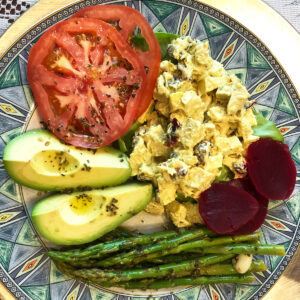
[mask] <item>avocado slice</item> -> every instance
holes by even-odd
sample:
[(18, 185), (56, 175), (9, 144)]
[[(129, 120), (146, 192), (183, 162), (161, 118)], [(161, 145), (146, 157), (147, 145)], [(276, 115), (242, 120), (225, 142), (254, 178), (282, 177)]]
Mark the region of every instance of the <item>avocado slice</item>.
[(144, 209), (150, 201), (152, 197), (152, 185), (143, 183), (130, 183), (121, 186), (83, 192), (78, 192), (70, 194), (59, 194), (50, 196), (43, 199), (36, 203), (31, 214), (33, 222), (37, 230), (48, 240), (60, 245), (77, 245), (93, 241), (108, 232), (113, 230), (125, 221)]
[(46, 130), (33, 130), (25, 133), (17, 137), (8, 143), (4, 150), (3, 157), (5, 167), (8, 174), (17, 182), (23, 185), (37, 190), (52, 191), (72, 188), (113, 186), (125, 182), (131, 175), (131, 168), (127, 156), (118, 150), (111, 147), (104, 147), (97, 149), (81, 149), (65, 144), (58, 139), (51, 133)]

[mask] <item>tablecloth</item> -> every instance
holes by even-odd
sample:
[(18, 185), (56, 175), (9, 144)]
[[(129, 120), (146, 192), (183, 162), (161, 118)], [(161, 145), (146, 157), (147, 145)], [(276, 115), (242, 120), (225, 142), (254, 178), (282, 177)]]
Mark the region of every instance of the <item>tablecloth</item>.
[[(39, 0), (1, 0), (0, 17), (0, 37), (6, 29), (25, 11), (37, 2)], [(285, 18), (300, 32), (300, 0), (265, 0), (265, 2), (271, 6), (277, 11)], [(235, 0), (238, 1), (244, 1), (242, 0)]]

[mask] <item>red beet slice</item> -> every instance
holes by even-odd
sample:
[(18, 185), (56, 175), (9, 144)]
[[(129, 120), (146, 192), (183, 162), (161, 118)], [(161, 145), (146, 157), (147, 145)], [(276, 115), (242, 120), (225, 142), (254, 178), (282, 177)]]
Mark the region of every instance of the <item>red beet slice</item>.
[(230, 234), (234, 232), (250, 221), (255, 216), (259, 209), (259, 205), (257, 201), (253, 196), (241, 189), (224, 183), (215, 183), (207, 190), (200, 195), (199, 204), (199, 211), (207, 227), (214, 232), (218, 234)]
[(268, 138), (266, 139), (260, 139), (249, 146), (247, 157), (247, 166), (250, 179), (258, 192), (265, 197), (274, 200), (280, 200), (287, 199), (293, 192), (296, 180), (296, 170), (295, 165), (292, 159), (287, 146), (280, 142)]
[(241, 235), (253, 233), (255, 231), (259, 228), (260, 228), (264, 221), (267, 213), (268, 206), (269, 200), (257, 192), (249, 179), (250, 178), (244, 178), (240, 179), (232, 180), (229, 184), (238, 188), (242, 189), (247, 192), (251, 194), (258, 202), (260, 207), (258, 211), (254, 217), (248, 222), (240, 228), (236, 230), (236, 231), (231, 234), (236, 235)]

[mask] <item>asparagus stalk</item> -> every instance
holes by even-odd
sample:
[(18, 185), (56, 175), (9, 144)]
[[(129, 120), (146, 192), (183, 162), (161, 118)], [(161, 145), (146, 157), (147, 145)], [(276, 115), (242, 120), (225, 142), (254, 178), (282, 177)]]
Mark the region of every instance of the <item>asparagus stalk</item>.
[(141, 263), (158, 264), (177, 263), (179, 263), (183, 261), (184, 260), (190, 260), (197, 259), (201, 257), (201, 254), (195, 253), (181, 253), (179, 254), (171, 255), (160, 257), (153, 258), (143, 262)]
[[(200, 269), (195, 273), (193, 273), (194, 277), (196, 275), (234, 275), (238, 275), (239, 274), (233, 266), (232, 263), (227, 263), (225, 264), (217, 264), (209, 265)], [(264, 263), (262, 260), (255, 260), (257, 261), (253, 261), (248, 271), (247, 272), (249, 273), (266, 271), (268, 268)], [(187, 276), (191, 274), (189, 274), (184, 275)]]
[[(67, 262), (76, 262), (79, 260), (87, 260), (93, 258), (100, 258), (107, 254), (113, 253), (121, 250), (135, 247), (139, 245), (144, 245), (154, 243), (163, 239), (168, 239), (172, 237), (176, 236), (180, 233), (191, 231), (192, 230), (182, 229), (178, 231), (167, 231), (145, 235), (122, 239), (111, 241), (104, 243), (100, 243), (96, 245), (91, 246), (84, 249), (78, 249), (67, 251), (48, 251), (47, 254), (54, 259), (58, 261)], [(210, 235), (215, 235), (210, 231), (204, 227), (198, 230), (205, 232)]]
[(127, 289), (157, 289), (175, 287), (179, 286), (200, 285), (216, 284), (225, 283), (250, 283), (256, 278), (252, 275), (247, 274), (245, 275), (235, 275), (213, 276), (187, 277), (159, 280), (136, 281), (120, 282), (116, 283), (110, 282), (104, 281), (106, 282), (95, 280), (89, 282), (94, 283), (104, 286), (109, 287), (114, 286), (121, 287)]
[(105, 242), (112, 241), (115, 239), (119, 239), (135, 237), (140, 235), (140, 234), (136, 232), (130, 231), (124, 228), (118, 228), (106, 234), (100, 238), (98, 242)]
[[(113, 257), (108, 258), (96, 263), (96, 267), (107, 267), (112, 266), (118, 264), (126, 264), (137, 263), (146, 259), (142, 259), (138, 260), (138, 257), (152, 253), (156, 252), (156, 256), (153, 257), (161, 256), (159, 254), (165, 251), (166, 255), (175, 247), (187, 241), (191, 240), (211, 234), (211, 231), (205, 228), (202, 229), (198, 229), (189, 231), (190, 232), (183, 233), (167, 240), (164, 240), (156, 244), (146, 246), (141, 249), (135, 249), (129, 252), (122, 253)], [(178, 253), (177, 251), (173, 253)]]
[(200, 258), (196, 260), (188, 260), (177, 264), (175, 263), (168, 264), (142, 269), (136, 269), (120, 271), (113, 271), (94, 268), (92, 269), (74, 269), (71, 274), (76, 277), (82, 278), (86, 280), (99, 281), (108, 280), (112, 282), (116, 282), (125, 281), (148, 278), (155, 278), (172, 277), (173, 274), (180, 273), (188, 271), (194, 271), (208, 265), (218, 263), (234, 257), (234, 254), (230, 254), (226, 255), (211, 255)]
[[(175, 278), (187, 276), (196, 276), (207, 275), (211, 276), (236, 275), (240, 274), (236, 270), (231, 263), (215, 263), (217, 264), (208, 265), (195, 269), (187, 271), (172, 273), (172, 278)], [(247, 273), (254, 272), (261, 272), (267, 270), (268, 268), (261, 259), (256, 261), (253, 261)], [(66, 274), (74, 277), (73, 270), (72, 268), (62, 263), (58, 263), (58, 266), (61, 271)], [(77, 279), (85, 278), (84, 277), (78, 276), (76, 272), (75, 272)], [(114, 272), (118, 273), (123, 272), (122, 270), (115, 270)]]
[[(132, 281), (116, 282), (109, 280), (92, 278), (92, 279), (77, 276), (73, 273), (71, 268), (62, 263), (56, 262), (58, 268), (64, 273), (71, 277), (75, 277), (77, 279), (107, 287), (113, 287), (111, 286), (121, 287), (127, 289), (156, 289), (180, 286), (189, 285), (213, 284), (222, 283), (248, 283), (252, 282), (256, 278), (253, 276), (248, 274), (242, 275), (238, 275), (235, 273), (230, 273), (235, 271), (231, 265), (221, 265), (217, 264), (205, 267), (202, 269), (206, 269), (206, 274), (218, 275), (219, 276), (210, 276), (188, 277), (175, 278), (163, 279), (144, 279), (137, 281)], [(266, 267), (262, 261), (253, 262), (249, 271), (262, 271), (266, 269)], [(228, 272), (226, 276), (226, 274), (220, 276), (219, 273), (221, 272)]]
[(226, 245), (216, 246), (204, 248), (200, 248), (188, 249), (188, 251), (195, 252), (203, 255), (206, 254), (230, 254), (228, 253), (237, 254), (246, 254), (269, 255), (273, 255), (284, 256), (285, 254), (285, 249), (283, 245), (269, 245), (249, 244), (234, 244), (230, 245)]
[[(227, 263), (220, 263), (204, 266), (200, 268), (190, 271), (186, 271), (178, 273), (173, 273), (172, 278), (182, 277), (189, 276), (195, 277), (203, 275), (212, 275), (216, 276), (229, 275), (239, 275), (239, 274), (233, 266), (231, 262)], [(248, 271), (247, 270), (248, 273), (253, 272), (259, 272), (266, 271), (268, 268), (261, 259), (256, 261), (253, 261)]]
[[(176, 274), (175, 273), (173, 277), (179, 277), (190, 276), (195, 277), (202, 275), (216, 276), (229, 275), (239, 275), (239, 274), (233, 266), (231, 262), (226, 262), (228, 263), (220, 263), (205, 266), (199, 269), (194, 270), (192, 271), (188, 271)], [(253, 261), (247, 273), (258, 272), (266, 271), (268, 268), (261, 259), (256, 261)]]
[[(100, 267), (105, 267), (118, 264), (120, 265), (129, 264), (133, 265), (139, 263), (143, 261), (155, 261), (156, 257), (159, 260), (155, 263), (164, 263), (164, 258), (163, 257), (169, 254), (178, 253), (184, 250), (194, 252), (198, 254), (199, 256), (209, 254), (247, 254), (270, 255), (274, 255), (285, 256), (285, 251), (284, 246), (280, 245), (268, 245), (246, 244), (219, 245), (211, 247), (188, 248), (189, 244), (193, 245), (198, 244), (203, 241), (195, 241), (180, 245), (172, 249), (167, 248), (161, 251), (144, 255), (138, 256), (126, 256), (127, 253), (123, 256), (123, 254), (114, 257), (110, 257), (105, 260), (101, 261), (90, 261), (85, 263), (81, 262), (77, 263), (77, 266), (81, 267), (85, 267), (89, 268), (93, 266)], [(180, 257), (175, 257), (173, 262), (179, 262), (187, 256), (183, 255), (182, 259), (180, 261)], [(212, 241), (217, 240), (217, 242), (223, 240), (224, 241), (226, 237), (222, 237), (220, 238), (212, 239)], [(122, 257), (125, 257), (125, 261), (122, 261)], [(193, 258), (197, 259), (193, 255), (192, 259)], [(166, 260), (168, 263), (168, 258)], [(210, 244), (214, 242), (210, 242)]]
[[(164, 249), (158, 249), (161, 251), (147, 254), (145, 250), (145, 252), (140, 251), (137, 256), (132, 255), (130, 261), (133, 263), (138, 263), (147, 260), (151, 260), (157, 258), (163, 257), (172, 254), (177, 254), (189, 249), (208, 247), (219, 245), (229, 244), (237, 242), (252, 241), (256, 241), (260, 238), (260, 233), (253, 233), (248, 235), (236, 236), (225, 236), (213, 238), (207, 238), (181, 244), (175, 247), (170, 249), (169, 247)], [(119, 257), (121, 259), (122, 254), (118, 256), (114, 257), (114, 259), (108, 259), (103, 262), (110, 260), (111, 261), (118, 261)], [(96, 265), (98, 266), (108, 266), (100, 263)], [(127, 263), (124, 261), (121, 263)], [(143, 254), (146, 253), (146, 255)]]

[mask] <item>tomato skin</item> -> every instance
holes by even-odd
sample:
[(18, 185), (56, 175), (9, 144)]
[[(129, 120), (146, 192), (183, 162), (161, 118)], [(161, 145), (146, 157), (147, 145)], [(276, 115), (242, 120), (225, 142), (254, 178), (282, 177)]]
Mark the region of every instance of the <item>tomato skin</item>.
[[(84, 148), (97, 148), (111, 143), (127, 132), (131, 125), (135, 121), (137, 109), (141, 99), (146, 80), (146, 74), (144, 67), (136, 53), (123, 39), (120, 33), (110, 25), (100, 20), (85, 18), (76, 18), (60, 22), (47, 31), (31, 49), (28, 61), (28, 79), (37, 104), (45, 123), (54, 134), (67, 143)], [(51, 69), (53, 64), (47, 65), (49, 56), (55, 48), (62, 49), (62, 53), (67, 52), (72, 61), (68, 61), (69, 73), (63, 73)], [(117, 104), (121, 100), (116, 88), (111, 87), (113, 83), (122, 81), (125, 75), (127, 85), (138, 84), (140, 88), (136, 91), (132, 92), (121, 110)], [(109, 52), (105, 52), (112, 44), (119, 56), (120, 61), (130, 65), (131, 69), (127, 70), (121, 67), (115, 67)], [(75, 39), (81, 35), (86, 36), (91, 35), (96, 37), (98, 42), (92, 49), (88, 45), (87, 50)], [(48, 92), (48, 88), (54, 90), (56, 102), (62, 106), (58, 112), (55, 107)], [(87, 45), (93, 44), (87, 39)]]
[(120, 32), (124, 39), (128, 41), (136, 28), (137, 27), (139, 28), (149, 47), (149, 51), (145, 52), (136, 52), (147, 70), (147, 81), (142, 92), (142, 99), (137, 112), (137, 118), (144, 113), (150, 104), (152, 99), (154, 89), (159, 72), (161, 57), (161, 52), (160, 47), (151, 27), (143, 15), (135, 9), (120, 5), (97, 5), (84, 8), (74, 14), (74, 17), (83, 17), (99, 19), (108, 22), (120, 20), (119, 21)]

